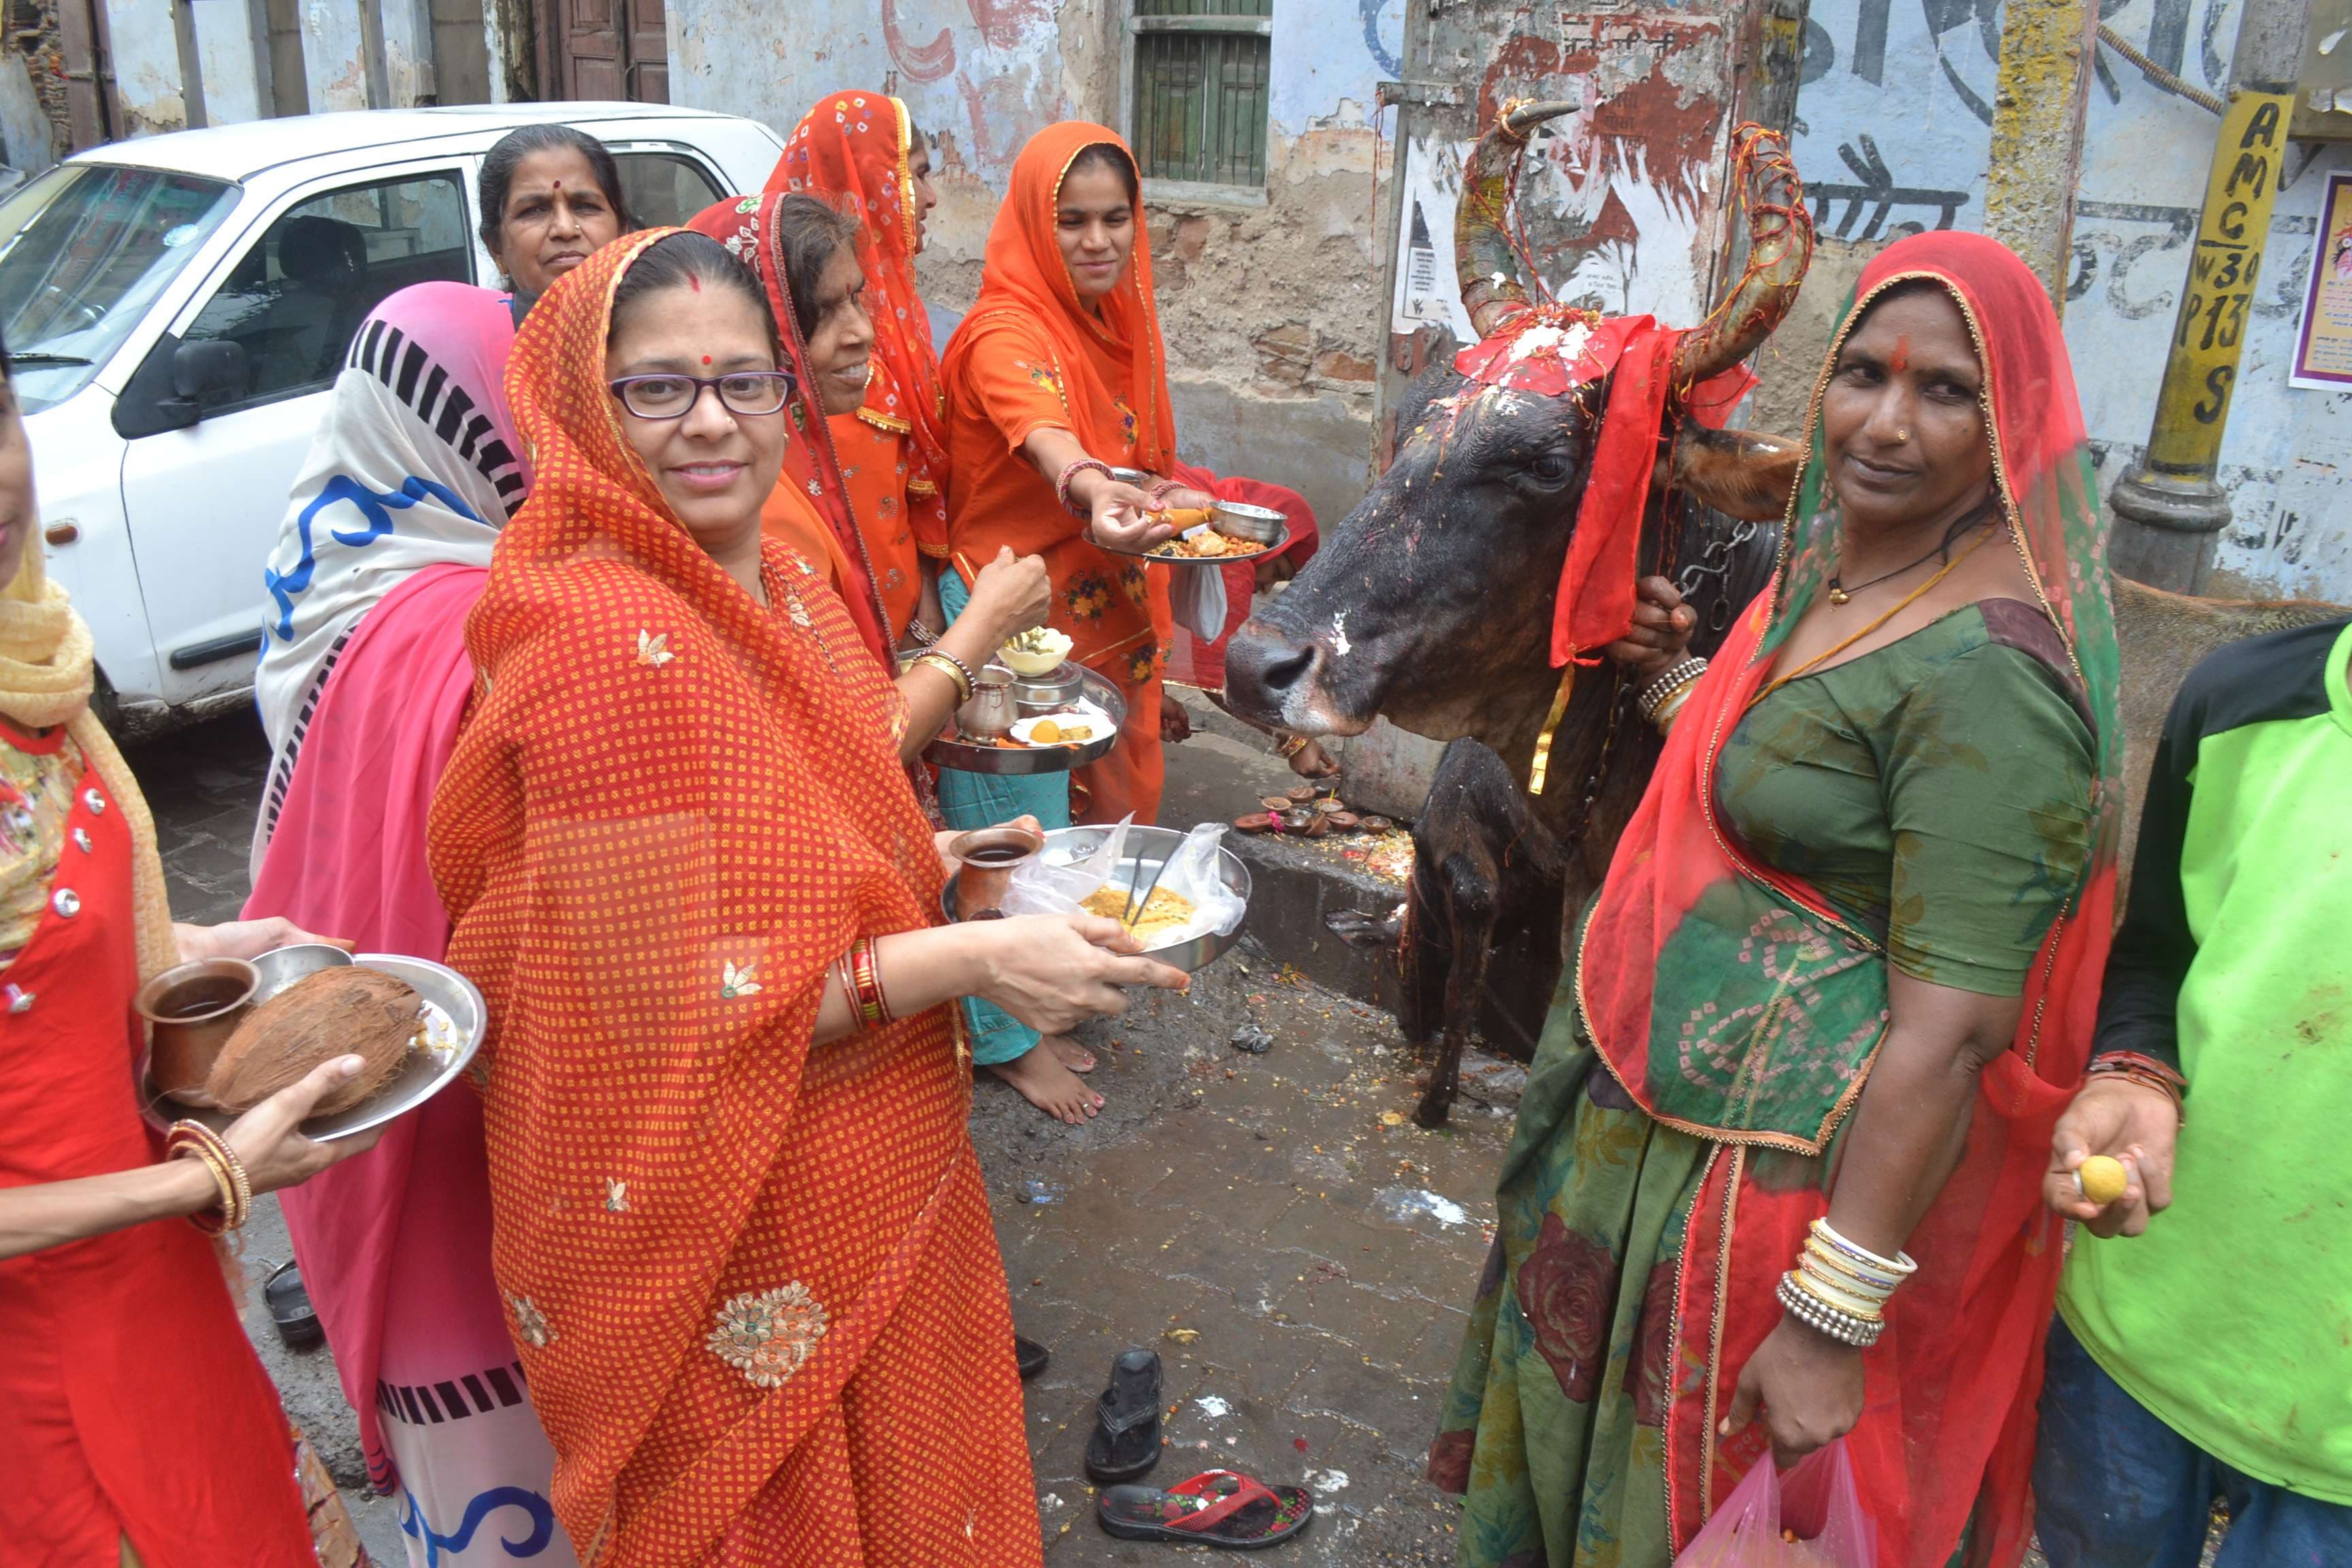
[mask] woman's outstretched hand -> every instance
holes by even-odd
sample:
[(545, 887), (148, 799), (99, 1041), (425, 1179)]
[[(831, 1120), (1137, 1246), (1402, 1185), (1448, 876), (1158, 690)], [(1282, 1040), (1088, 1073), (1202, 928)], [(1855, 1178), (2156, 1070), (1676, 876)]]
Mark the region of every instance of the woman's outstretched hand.
[(1724, 1436), (1742, 1429), (1761, 1409), (1777, 1464), (1784, 1468), (1853, 1429), (1859, 1421), (1864, 1399), (1862, 1352), (1784, 1317), (1742, 1368), (1730, 1409), (1719, 1430)]
[(985, 979), (976, 994), (1041, 1034), (1059, 1035), (1089, 1018), (1123, 1013), (1129, 1004), (1122, 986), (1145, 985), (1181, 992), (1189, 989), (1190, 976), (1181, 970), (1140, 955), (1138, 940), (1118, 921), (1078, 912), (1018, 917), (962, 926), (984, 944)]
[(1604, 651), (1638, 681), (1646, 681), (1685, 656), (1696, 627), (1696, 614), (1667, 578), (1653, 575), (1638, 580), (1632, 624), (1625, 637), (1606, 646)]
[(1089, 539), (1099, 546), (1134, 552), (1146, 550), (1173, 535), (1175, 530), (1164, 521), (1153, 521), (1149, 495), (1131, 485), (1087, 474), (1096, 480), (1087, 498), (1090, 516)]
[(297, 1082), (266, 1099), (232, 1123), (222, 1136), (244, 1166), (253, 1192), (257, 1194), (300, 1184), (330, 1166), (373, 1147), (382, 1131), (378, 1128), (329, 1143), (311, 1141), (297, 1131), (322, 1097), (364, 1068), (365, 1058), (352, 1054), (323, 1063)]

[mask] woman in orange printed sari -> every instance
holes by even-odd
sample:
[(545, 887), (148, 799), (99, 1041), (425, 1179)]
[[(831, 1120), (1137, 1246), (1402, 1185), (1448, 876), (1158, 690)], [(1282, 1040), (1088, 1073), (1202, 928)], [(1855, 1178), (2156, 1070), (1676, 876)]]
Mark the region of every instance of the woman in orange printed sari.
[[(988, 561), (1001, 546), (1045, 556), (1055, 593), (1050, 623), (1073, 637), (1072, 658), (1115, 680), (1128, 699), (1129, 717), (1113, 752), (1074, 775), (1074, 813), (1079, 822), (1153, 821), (1162, 787), (1160, 674), (1172, 627), (1169, 572), (1100, 548), (1143, 549), (1171, 531), (1148, 521), (1146, 493), (1112, 477), (1113, 467), (1165, 474), (1174, 460), (1174, 432), (1135, 162), (1124, 140), (1102, 125), (1066, 121), (1038, 132), (1020, 153), (987, 246), (980, 298), (949, 345), (942, 369), (948, 415), (950, 535), (954, 565)], [(1210, 497), (1178, 489), (1162, 496), (1164, 505), (1208, 505)]]
[(808, 561), (762, 535), (759, 518), (786, 444), (785, 392), (764, 291), (713, 239), (661, 229), (617, 240), (556, 282), (518, 333), (508, 382), (517, 426), (534, 454), (535, 489), (503, 535), (467, 636), (480, 695), (433, 805), (429, 859), (455, 925), (447, 959), (480, 984), (490, 1007), (485, 1109), (495, 1221), (492, 1265), (555, 1460), (553, 1503), (587, 1568), (895, 1568), (912, 1563), (1027, 1568), (1042, 1557), (1003, 1270), (966, 1125), (971, 1079), (946, 1002), (976, 992), (1047, 1028), (1122, 1007), (1119, 984), (1182, 985), (1181, 974), (1138, 956), (1117, 921), (1041, 917), (941, 927), (942, 860), (897, 753), (906, 704)]
[(871, 327), (870, 375), (851, 410), (828, 417), (847, 496), (872, 559), (877, 586), (888, 608), (894, 634), (903, 640), (913, 623), (935, 636), (945, 623), (936, 597), (936, 563), (947, 555), (947, 513), (941, 483), (948, 471), (945, 426), (931, 326), (915, 279), (913, 257), (924, 247), (927, 216), (940, 198), (930, 181), (930, 152), (901, 100), (853, 89), (823, 97), (795, 126), (764, 190), (769, 196), (799, 193), (824, 201), (852, 222), (856, 266), (864, 281), (863, 313)]

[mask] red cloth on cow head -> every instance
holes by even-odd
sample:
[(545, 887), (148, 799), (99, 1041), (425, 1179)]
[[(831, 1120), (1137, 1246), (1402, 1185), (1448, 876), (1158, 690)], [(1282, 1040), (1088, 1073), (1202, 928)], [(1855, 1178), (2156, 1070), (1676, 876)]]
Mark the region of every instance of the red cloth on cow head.
[[(1642, 523), (1659, 442), (1663, 439), (1675, 352), (1683, 333), (1659, 326), (1650, 315), (1605, 318), (1593, 311), (1548, 304), (1525, 309), (1455, 357), (1456, 371), (1480, 384), (1562, 398), (1594, 382), (1612, 377), (1557, 595), (1550, 654), (1552, 666), (1560, 667), (1624, 636), (1632, 624)], [(1717, 426), (1758, 379), (1740, 364), (1691, 389), (1685, 408), (1704, 424)]]

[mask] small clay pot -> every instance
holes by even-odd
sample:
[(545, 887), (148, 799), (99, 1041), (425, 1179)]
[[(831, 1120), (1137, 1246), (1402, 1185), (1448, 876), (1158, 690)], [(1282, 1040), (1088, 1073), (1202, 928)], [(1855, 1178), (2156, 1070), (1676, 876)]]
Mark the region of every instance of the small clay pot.
[(1263, 834), (1274, 830), (1276, 826), (1275, 819), (1269, 812), (1259, 812), (1240, 816), (1234, 819), (1232, 825), (1236, 830), (1250, 834)]
[(1314, 813), (1303, 807), (1297, 807), (1282, 814), (1278, 818), (1283, 832), (1304, 836), (1309, 834), (1318, 821)]
[(1374, 815), (1365, 815), (1360, 817), (1359, 823), (1360, 829), (1364, 833), (1375, 835), (1387, 833), (1395, 827), (1395, 823), (1384, 816)]
[(1276, 813), (1286, 812), (1291, 808), (1292, 803), (1286, 795), (1267, 795), (1260, 799), (1259, 804), (1267, 811)]
[(1339, 810), (1328, 814), (1325, 818), (1331, 831), (1340, 833), (1352, 833), (1358, 830), (1361, 820), (1356, 814), (1343, 810)]
[(1335, 797), (1328, 797), (1313, 802), (1313, 807), (1317, 812), (1327, 815), (1336, 813), (1344, 809), (1340, 802)]
[(1294, 803), (1302, 805), (1311, 802), (1317, 794), (1317, 787), (1310, 784), (1301, 784), (1290, 787), (1286, 792), (1287, 799)]

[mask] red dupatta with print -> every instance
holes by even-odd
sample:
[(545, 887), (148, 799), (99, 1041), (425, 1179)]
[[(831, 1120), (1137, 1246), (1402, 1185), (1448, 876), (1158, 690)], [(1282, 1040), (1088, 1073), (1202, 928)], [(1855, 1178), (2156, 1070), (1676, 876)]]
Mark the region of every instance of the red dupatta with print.
[(1714, 1435), (1744, 1363), (1780, 1318), (1773, 1290), (1827, 1200), (1820, 1186), (1776, 1190), (1753, 1179), (1748, 1154), (1757, 1146), (1820, 1153), (1860, 1095), (1887, 1020), (1885, 956), (1806, 883), (1749, 857), (1718, 823), (1712, 790), (1719, 748), (1761, 690), (1782, 642), (1835, 568), (1836, 509), (1824, 491), (1820, 395), (1841, 344), (1880, 290), (1905, 279), (1934, 279), (1961, 306), (1986, 366), (1983, 402), (2010, 529), (2077, 668), (2097, 742), (2095, 852), (2032, 967), (2015, 1045), (1984, 1071), (1964, 1157), (1907, 1245), (1921, 1270), (1889, 1306), (1889, 1331), (1865, 1357), (1866, 1410), (1849, 1443), (1889, 1568), (1939, 1568), (1972, 1518), (1972, 1562), (2013, 1564), (2031, 1530), (2028, 1481), (2042, 1344), (2062, 1259), (2060, 1226), (2039, 1198), (2051, 1131), (2085, 1069), (2109, 934), (2119, 805), (2118, 657), (2084, 426), (2060, 328), (2038, 278), (1998, 241), (1966, 233), (1933, 233), (1891, 245), (1864, 271), (1832, 343), (1809, 413), (1809, 460), (1791, 503), (1782, 560), (1771, 587), (1745, 614), (1678, 719), (1641, 807), (1622, 839), (1585, 933), (1575, 984), (1601, 1058), (1646, 1112), (1716, 1143), (1693, 1208), (1677, 1292), (1676, 1377), (1667, 1424), (1669, 1509), (1676, 1542), (1685, 1542), (1764, 1448), (1761, 1423), (1720, 1442)]
[(910, 521), (921, 552), (939, 558), (947, 552), (947, 514), (942, 485), (948, 473), (946, 427), (940, 402), (939, 362), (914, 269), (919, 214), (908, 162), (915, 133), (904, 101), (879, 92), (844, 91), (821, 99), (795, 126), (765, 187), (765, 195), (808, 194), (825, 198), (857, 221), (857, 259), (866, 281), (866, 301), (881, 370), (862, 413), (878, 424), (908, 433), (913, 452), (906, 486)]
[[(505, 532), (467, 634), (479, 695), (430, 814), (429, 862), (454, 923), (447, 961), (481, 986), (492, 1024), (483, 1054), (496, 1275), (540, 1416), (555, 1447), (555, 1508), (584, 1564), (961, 1563), (1034, 1565), (1039, 1547), (1001, 1264), (967, 1131), (970, 1077), (946, 1006), (811, 1049), (827, 973), (854, 940), (937, 924), (943, 878), (930, 832), (896, 754), (906, 708), (841, 607), (793, 552), (765, 543), (762, 605), (697, 546), (623, 435), (603, 373), (614, 284), (662, 229), (615, 241), (557, 281), (518, 334), (507, 383), (516, 424), (534, 454), (535, 489)], [(907, 1390), (877, 1412), (860, 1389)]]
[(871, 557), (856, 518), (833, 436), (817, 393), (800, 330), (774, 212), (780, 195), (730, 198), (705, 208), (686, 226), (716, 239), (759, 277), (767, 295), (788, 369), (795, 378), (795, 391), (787, 407), (793, 428), (778, 488), (792, 487), (796, 503), (818, 517), (839, 548), (838, 563), (848, 567), (855, 580), (842, 584), (841, 595), (863, 639), (885, 669), (896, 670), (888, 614), (879, 596)]

